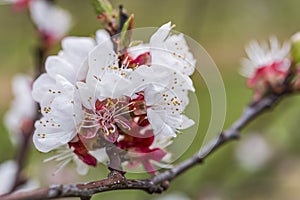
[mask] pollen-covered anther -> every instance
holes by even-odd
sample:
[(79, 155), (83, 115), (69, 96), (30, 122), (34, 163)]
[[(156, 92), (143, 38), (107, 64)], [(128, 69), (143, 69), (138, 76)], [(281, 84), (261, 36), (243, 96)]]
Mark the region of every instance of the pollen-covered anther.
[(43, 109), (46, 114), (47, 114), (51, 111), (51, 107), (44, 107), (44, 109)]
[(122, 71), (121, 76), (126, 76), (127, 75), (124, 71), (123, 73)]
[(95, 75), (93, 75), (94, 78), (99, 81), (99, 78)]
[(37, 134), (38, 138), (39, 137), (45, 138), (46, 136), (46, 134), (44, 133), (42, 134)]

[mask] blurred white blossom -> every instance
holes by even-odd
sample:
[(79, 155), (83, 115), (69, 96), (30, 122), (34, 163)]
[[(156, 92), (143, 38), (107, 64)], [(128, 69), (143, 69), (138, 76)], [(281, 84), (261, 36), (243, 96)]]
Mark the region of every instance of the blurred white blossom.
[(189, 198), (186, 194), (178, 192), (172, 192), (174, 193), (164, 194), (163, 194), (156, 198), (152, 198), (152, 200), (191, 200), (191, 198)]
[(268, 143), (261, 135), (257, 134), (253, 134), (244, 138), (240, 142), (237, 147), (235, 151), (236, 157), (241, 166), (245, 169), (249, 171), (254, 171), (258, 170), (264, 166), (271, 159), (273, 152), (272, 154), (272, 149), (270, 145)]
[(57, 6), (52, 2), (45, 0), (34, 0), (30, 1), (29, 6), (30, 13), (32, 20), (36, 26), (40, 33), (47, 41), (50, 44), (60, 39), (66, 34), (69, 29), (71, 25), (71, 16), (68, 12)]
[(32, 84), (32, 80), (29, 76), (25, 75), (18, 74), (13, 78), (12, 89), (14, 98), (11, 104), (10, 109), (6, 114), (4, 119), (6, 127), (8, 128), (11, 133), (11, 139), (14, 144), (18, 143), (21, 134), (31, 128), (37, 114), (37, 106), (32, 97), (31, 92)]
[(0, 195), (7, 193), (12, 189), (15, 179), (15, 178), (17, 171), (17, 165), (14, 161), (10, 160), (8, 161), (6, 161), (0, 164)]

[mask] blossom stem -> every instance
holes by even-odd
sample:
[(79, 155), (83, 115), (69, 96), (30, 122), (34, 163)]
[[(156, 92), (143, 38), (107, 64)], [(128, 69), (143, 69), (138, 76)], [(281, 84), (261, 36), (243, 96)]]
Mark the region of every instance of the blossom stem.
[(116, 170), (120, 172), (122, 172), (122, 167), (121, 163), (122, 163), (120, 156), (120, 151), (116, 145), (114, 144), (110, 144), (106, 146), (106, 152), (109, 158), (109, 160), (108, 167), (111, 171)]

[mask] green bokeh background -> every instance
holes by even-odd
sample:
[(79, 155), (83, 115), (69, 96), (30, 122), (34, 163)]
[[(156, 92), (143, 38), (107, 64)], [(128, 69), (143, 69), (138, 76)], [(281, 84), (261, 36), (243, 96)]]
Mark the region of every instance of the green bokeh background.
[[(243, 49), (246, 43), (253, 38), (261, 40), (273, 35), (277, 36), (283, 41), (287, 39), (294, 33), (300, 30), (300, 0), (294, 0), (184, 0), (130, 0), (116, 1), (111, 2), (116, 6), (121, 3), (126, 7), (127, 11), (135, 13), (135, 27), (157, 27), (170, 20), (176, 24), (176, 30), (182, 32), (196, 40), (205, 48), (217, 65), (223, 77), (227, 96), (227, 111), (225, 128), (229, 127), (240, 115), (245, 105), (250, 101), (252, 92), (245, 87), (245, 79), (238, 74), (241, 57), (245, 56)], [(204, 165), (196, 167), (176, 179), (166, 193), (177, 191), (184, 193), (192, 199), (207, 200), (279, 200), (283, 199), (298, 200), (300, 195), (300, 137), (298, 123), (300, 115), (299, 98), (291, 97), (280, 104), (272, 113), (268, 113), (262, 116), (248, 127), (243, 133), (250, 134), (254, 132), (262, 134), (273, 148), (274, 154), (273, 158), (266, 166), (255, 172), (248, 172), (239, 165), (234, 156), (234, 150), (237, 144), (236, 142), (225, 146), (207, 160)], [(32, 53), (36, 43), (34, 29), (26, 12), (18, 13), (13, 12), (10, 6), (0, 6), (0, 130), (0, 162), (13, 158), (14, 152), (6, 130), (1, 120), (4, 114), (9, 107), (9, 103), (12, 98), (11, 89), (11, 80), (14, 74), (21, 73), (33, 74), (33, 60)], [(95, 16), (89, 0), (57, 0), (58, 4), (70, 11), (74, 19), (70, 35), (83, 36), (89, 36), (101, 27)], [(201, 124), (198, 136), (181, 160), (190, 157), (199, 147), (199, 141), (210, 118), (209, 109), (205, 109), (205, 105), (209, 104), (209, 98), (201, 98), (206, 95), (206, 90), (201, 81), (194, 77), (199, 96), (201, 109)], [(39, 153), (32, 147), (31, 157), (27, 163), (26, 171), (28, 175), (38, 177), (43, 180), (47, 179), (50, 170), (42, 161), (46, 156)], [(138, 200), (157, 198), (159, 195), (149, 195), (140, 191), (114, 191), (96, 195), (92, 199), (108, 199), (117, 198)], [(80, 179), (84, 181), (94, 180), (105, 177), (107, 172), (104, 166), (100, 166), (96, 169), (92, 169), (88, 176)], [(73, 175), (71, 167), (66, 173), (59, 175), (60, 181), (79, 180)], [(142, 174), (130, 174), (129, 177), (146, 177)], [(55, 54), (60, 48), (58, 44), (51, 53)]]

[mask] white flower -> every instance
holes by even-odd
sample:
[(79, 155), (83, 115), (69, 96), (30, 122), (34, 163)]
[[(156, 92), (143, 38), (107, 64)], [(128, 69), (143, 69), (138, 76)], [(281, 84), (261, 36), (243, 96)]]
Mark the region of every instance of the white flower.
[[(154, 173), (154, 169), (150, 161), (160, 162), (167, 153), (162, 149), (171, 143), (171, 137), (175, 137), (179, 130), (190, 127), (194, 122), (183, 114), (185, 107), (189, 104), (188, 91), (194, 91), (193, 84), (189, 76), (194, 70), (194, 65), (186, 60), (193, 60), (192, 54), (187, 49), (183, 36), (166, 36), (160, 41), (164, 28), (160, 28), (152, 38), (145, 52), (136, 55), (134, 59), (126, 52), (123, 56), (115, 53), (112, 43), (106, 31), (97, 31), (96, 36), (97, 44), (96, 48), (93, 40), (74, 38), (63, 39), (63, 51), (59, 55), (48, 58), (46, 64), (46, 72), (36, 80), (33, 86), (33, 98), (40, 103), (43, 117), (35, 123), (36, 130), (34, 136), (34, 143), (37, 149), (43, 152), (47, 152), (68, 144), (70, 148), (74, 146), (74, 153), (86, 164), (95, 166), (96, 158), (103, 161), (103, 148), (108, 143), (117, 143), (122, 150), (128, 148), (140, 154), (153, 152), (153, 155), (139, 156), (136, 162), (141, 161), (147, 171)], [(166, 58), (171, 60), (166, 61), (157, 53), (153, 51), (153, 59), (158, 62), (152, 63), (149, 58), (152, 54), (152, 49), (164, 48), (163, 52), (171, 52), (172, 56)], [(150, 129), (151, 137), (147, 139), (140, 138), (141, 127)], [(61, 164), (64, 166), (72, 157), (68, 154), (63, 156), (69, 158)], [(137, 148), (130, 140), (141, 141)], [(129, 47), (128, 52), (137, 52)], [(150, 148), (152, 144), (162, 146)], [(177, 41), (180, 47), (174, 47)], [(162, 47), (159, 42), (164, 43)], [(149, 146), (144, 147), (142, 143)]]
[(69, 13), (62, 9), (56, 6), (51, 2), (44, 0), (32, 0), (34, 1), (30, 1), (29, 6), (31, 17), (33, 21), (36, 25), (38, 29), (49, 41), (50, 42), (55, 41), (63, 37), (69, 29), (70, 27), (71, 21), (71, 17)]
[(36, 104), (32, 98), (31, 93), (31, 88), (32, 80), (29, 76), (18, 74), (13, 79), (13, 83), (12, 88), (14, 97), (15, 97), (11, 104), (11, 108), (7, 113), (5, 117), (5, 123), (7, 127), (12, 134), (11, 138), (13, 143), (18, 143), (18, 138), (19, 140), (18, 134), (20, 134), (24, 131), (26, 131), (26, 127), (34, 121), (36, 116), (37, 108)]
[(286, 42), (281, 46), (280, 45), (278, 39), (275, 37), (271, 37), (269, 41), (270, 45), (269, 46), (267, 42), (264, 42), (260, 44), (256, 41), (253, 41), (245, 48), (248, 58), (244, 58), (242, 61), (242, 65), (241, 74), (246, 77), (250, 77), (249, 78), (254, 76), (257, 69), (271, 65), (274, 63), (280, 63), (280, 64), (277, 68), (281, 71), (287, 71), (290, 65), (290, 60), (288, 59), (288, 55), (290, 51), (290, 43)]
[(237, 159), (243, 168), (249, 171), (256, 171), (260, 169), (262, 167), (271, 159), (272, 155), (272, 151), (269, 144), (267, 142), (263, 137), (258, 134), (256, 134), (250, 136), (244, 140), (239, 143), (237, 147), (235, 152), (236, 156)]
[(12, 189), (14, 183), (15, 177), (17, 170), (17, 165), (14, 161), (10, 160), (3, 163), (1, 163), (0, 168), (0, 181), (1, 179), (0, 186), (0, 195), (4, 194), (8, 192)]

